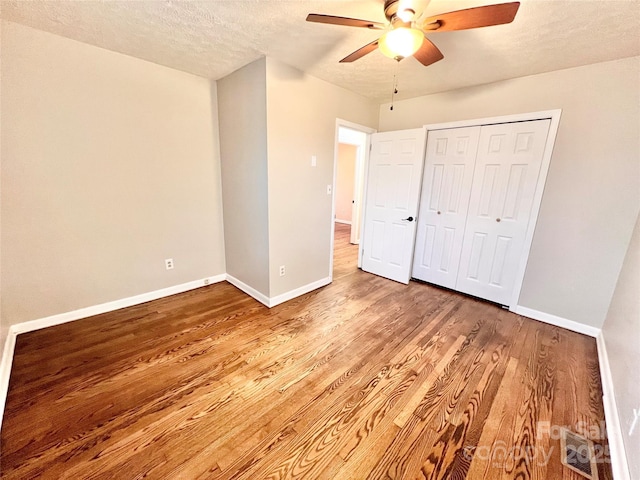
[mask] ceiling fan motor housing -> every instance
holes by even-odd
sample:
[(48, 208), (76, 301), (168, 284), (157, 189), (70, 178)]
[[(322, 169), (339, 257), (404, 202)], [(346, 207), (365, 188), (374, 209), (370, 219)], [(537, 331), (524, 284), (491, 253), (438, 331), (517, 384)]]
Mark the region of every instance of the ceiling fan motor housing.
[(393, 23), (393, 20), (397, 13), (398, 12), (399, 0), (385, 0), (384, 8), (384, 12), (386, 17), (389, 21)]
[(391, 24), (393, 28), (397, 28), (403, 26), (410, 29), (412, 21), (415, 15), (415, 11), (410, 8), (404, 8), (399, 11), (400, 0), (386, 0), (384, 6), (384, 12), (387, 19)]

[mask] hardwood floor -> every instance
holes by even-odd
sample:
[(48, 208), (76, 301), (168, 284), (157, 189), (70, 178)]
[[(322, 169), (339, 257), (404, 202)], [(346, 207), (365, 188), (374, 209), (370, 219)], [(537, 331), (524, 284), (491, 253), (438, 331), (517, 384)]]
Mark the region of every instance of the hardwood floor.
[[(401, 285), (355, 269), (357, 247), (350, 245), (342, 225), (336, 233), (335, 276), (332, 284), (269, 310), (225, 282), (145, 304), (19, 336), (1, 438), (2, 478), (59, 478), (282, 479), (286, 478), (573, 479), (582, 478), (559, 464), (560, 441), (551, 426), (568, 426), (574, 430), (599, 431), (603, 417), (595, 340), (521, 317), (492, 305), (423, 284)], [(599, 464), (600, 479), (612, 479), (609, 464)]]
[(350, 226), (345, 224), (335, 223), (334, 248), (334, 257), (333, 278), (336, 280), (346, 275), (350, 275), (357, 271), (357, 267), (358, 245), (354, 245), (350, 244)]

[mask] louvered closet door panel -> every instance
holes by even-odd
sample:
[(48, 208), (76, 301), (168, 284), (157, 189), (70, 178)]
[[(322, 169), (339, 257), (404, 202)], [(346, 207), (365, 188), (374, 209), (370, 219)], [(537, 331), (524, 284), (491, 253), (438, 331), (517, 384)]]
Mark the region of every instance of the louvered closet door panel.
[(418, 220), (418, 225), (412, 277), (450, 288), (455, 287), (461, 251), (475, 161), (481, 127), (460, 128), (432, 131), (428, 133), (426, 158)]
[(534, 121), (483, 126), (481, 130), (459, 270), (455, 289), (460, 291), (505, 305), (510, 303), (516, 273), (521, 256), (546, 142), (550, 120)]

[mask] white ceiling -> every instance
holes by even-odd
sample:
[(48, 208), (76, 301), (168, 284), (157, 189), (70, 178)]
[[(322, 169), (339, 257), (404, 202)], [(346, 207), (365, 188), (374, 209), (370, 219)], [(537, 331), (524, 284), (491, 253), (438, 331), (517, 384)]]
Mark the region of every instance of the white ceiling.
[[(396, 63), (376, 51), (351, 64), (338, 64), (339, 59), (381, 35), (379, 31), (305, 22), (306, 15), (311, 12), (352, 17), (384, 22), (383, 0), (347, 1), (210, 0), (206, 1), (178, 0), (63, 0), (0, 0), (0, 16), (4, 19), (212, 79), (219, 79), (264, 55), (273, 57), (317, 77), (381, 102), (389, 100)], [(433, 33), (429, 36), (445, 55), (444, 60), (424, 68), (413, 58), (403, 60), (397, 67), (400, 99), (619, 58), (640, 55), (640, 3), (636, 0), (521, 0), (521, 8), (512, 24), (465, 31)], [(413, 0), (419, 12), (429, 15), (465, 8), (507, 1), (499, 0)]]

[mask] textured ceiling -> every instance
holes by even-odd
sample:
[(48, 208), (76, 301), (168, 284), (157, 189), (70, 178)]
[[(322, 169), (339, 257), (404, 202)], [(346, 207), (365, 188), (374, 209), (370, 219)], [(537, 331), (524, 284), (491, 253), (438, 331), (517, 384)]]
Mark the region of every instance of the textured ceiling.
[[(381, 102), (388, 101), (394, 74), (397, 70), (400, 92), (397, 98), (405, 98), (636, 55), (640, 55), (640, 5), (637, 0), (521, 0), (521, 6), (513, 24), (466, 31), (433, 33), (429, 37), (445, 55), (444, 60), (426, 68), (410, 57), (398, 65), (377, 51), (352, 64), (338, 64), (340, 59), (380, 35), (380, 31), (309, 23), (304, 20), (309, 12), (355, 17), (384, 22), (383, 1), (339, 1), (215, 0), (203, 1), (181, 0), (77, 0), (0, 0), (0, 16), (4, 19), (212, 79), (218, 79), (264, 55), (273, 57), (317, 77)], [(428, 15), (505, 1), (496, 0), (412, 0), (418, 12)]]

